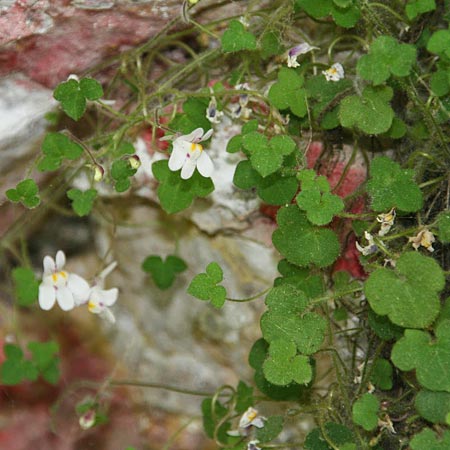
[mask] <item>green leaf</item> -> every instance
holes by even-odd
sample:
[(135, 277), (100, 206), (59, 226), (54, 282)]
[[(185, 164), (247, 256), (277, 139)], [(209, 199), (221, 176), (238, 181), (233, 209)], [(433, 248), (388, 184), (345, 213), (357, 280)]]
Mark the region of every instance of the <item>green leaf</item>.
[(409, 169), (402, 169), (399, 164), (386, 157), (377, 157), (371, 162), (370, 173), (371, 177), (367, 184), (367, 190), (372, 200), (371, 204), (373, 210), (378, 212), (387, 211), (394, 207), (406, 212), (415, 212), (421, 209), (423, 204), (423, 196), (419, 187), (414, 181), (414, 171)]
[(393, 92), (390, 87), (366, 87), (363, 91), (361, 96), (357, 95), (347, 96), (341, 101), (338, 115), (341, 125), (347, 128), (357, 127), (366, 134), (379, 134), (387, 132), (391, 126), (395, 114), (389, 104), (390, 99), (392, 98)]
[(174, 255), (169, 255), (164, 262), (161, 257), (156, 255), (150, 255), (142, 262), (142, 270), (151, 274), (153, 280), (158, 287), (163, 290), (170, 288), (174, 281), (177, 273), (181, 273), (187, 269), (187, 266), (184, 260)]
[(103, 90), (101, 84), (94, 79), (90, 78), (82, 78), (79, 83), (79, 88), (81, 92), (85, 98), (92, 101), (97, 100), (104, 95)]
[[(329, 192), (330, 188), (327, 180), (325, 179), (326, 184), (324, 188), (321, 188), (320, 183), (315, 182), (315, 179), (312, 185), (311, 182), (308, 177), (302, 184), (302, 191), (296, 196), (296, 201), (299, 208), (306, 211), (306, 214), (309, 221), (316, 225), (325, 225), (331, 222), (335, 214), (337, 214), (344, 209), (344, 204), (341, 198)], [(307, 171), (309, 175), (310, 170), (304, 170), (299, 173), (300, 180)], [(317, 177), (321, 179), (325, 177)], [(315, 176), (314, 171), (311, 171)]]
[(256, 39), (254, 35), (246, 30), (244, 26), (240, 21), (236, 20), (231, 20), (227, 29), (222, 36), (221, 40), (223, 52), (227, 53), (230, 52), (235, 52), (243, 50), (256, 50)]
[(393, 373), (393, 369), (391, 365), (387, 359), (380, 358), (375, 361), (373, 365), (372, 372), (370, 380), (376, 387), (382, 390), (388, 390), (392, 389), (393, 385), (393, 379), (392, 381)]
[(97, 195), (97, 189), (89, 189), (86, 191), (82, 191), (78, 189), (70, 189), (67, 193), (67, 197), (72, 200), (72, 207), (76, 214), (81, 217), (85, 216), (89, 214), (93, 206), (94, 201)]
[(446, 417), (450, 410), (450, 393), (446, 392), (436, 392), (425, 390), (421, 390), (417, 395), (415, 399), (415, 406), (419, 414), (428, 421), (432, 423), (439, 423), (445, 425), (446, 423)]
[(1, 382), (5, 385), (16, 385), (27, 379), (33, 381), (37, 379), (38, 374), (37, 370), (30, 361), (25, 360), (22, 350), (17, 346), (13, 344), (4, 344), (3, 350), (6, 358), (0, 369), (0, 376)]
[(402, 336), (403, 332), (402, 328), (392, 323), (387, 316), (382, 316), (378, 315), (373, 311), (369, 309), (368, 316), (368, 321), (369, 325), (378, 337), (383, 340), (387, 341), (395, 339), (398, 339)]
[(222, 286), (217, 286), (223, 279), (223, 272), (220, 266), (215, 262), (211, 262), (206, 268), (206, 273), (199, 274), (194, 277), (189, 286), (187, 292), (191, 295), (201, 300), (210, 301), (213, 306), (220, 308), (224, 305), (226, 298), (226, 289)]
[(261, 443), (269, 442), (276, 438), (280, 434), (283, 429), (284, 421), (282, 416), (276, 415), (278, 416), (272, 416), (268, 417), (264, 423), (264, 427), (256, 429), (255, 438)]
[(57, 343), (53, 341), (52, 341), (42, 343), (38, 342), (29, 342), (28, 347), (32, 354), (32, 359), (34, 364), (39, 371), (42, 377), (51, 384), (56, 384), (60, 377), (59, 364), (59, 360), (55, 354), (59, 352), (59, 347)]
[(306, 214), (300, 211), (296, 205), (290, 205), (280, 209), (277, 215), (277, 220), (279, 227), (272, 235), (272, 240), (274, 245), (281, 254), (290, 262), (299, 266), (307, 266), (313, 263), (319, 267), (325, 267), (331, 265), (336, 259), (339, 254), (340, 246), (336, 234), (331, 230), (313, 226), (307, 219)]
[(439, 232), (438, 233), (439, 240), (443, 243), (450, 243), (450, 210), (445, 210), (447, 211), (442, 211), (439, 215), (437, 220)]
[[(291, 285), (287, 284), (273, 288), (266, 298), (266, 304), (269, 309), (265, 312), (261, 318), (261, 329), (264, 339), (270, 343), (277, 340), (281, 340), (284, 342), (295, 342), (298, 352), (308, 355), (315, 353), (320, 347), (324, 338), (326, 326), (326, 322), (324, 318), (317, 314), (312, 312), (304, 312), (308, 304), (308, 300), (304, 293)], [(303, 377), (306, 371), (304, 361), (301, 364)], [(300, 367), (300, 362), (295, 363)]]
[[(296, 6), (304, 9), (306, 13), (315, 18), (318, 19), (331, 14), (336, 23), (341, 26), (347, 28), (353, 27), (359, 19), (360, 15), (360, 10), (357, 5), (356, 6), (352, 0), (322, 0), (318, 1), (312, 0), (296, 0)], [(348, 5), (345, 7), (341, 6), (343, 5)]]
[(397, 261), (395, 269), (381, 268), (373, 272), (365, 284), (364, 291), (372, 309), (379, 315), (387, 315), (392, 322), (403, 327), (414, 328), (425, 328), (433, 322), (439, 313), (440, 305), (438, 294), (444, 287), (445, 281), (443, 272), (439, 265), (434, 259), (424, 256), (417, 252), (407, 252), (402, 254)]
[(299, 117), (303, 117), (307, 114), (306, 90), (302, 88), (304, 81), (303, 77), (297, 74), (297, 72), (293, 69), (282, 67), (278, 74), (278, 81), (270, 87), (268, 98), (272, 105), (281, 110), (290, 108), (293, 114)]
[(19, 306), (29, 306), (33, 304), (38, 297), (39, 282), (36, 279), (34, 273), (30, 268), (19, 267), (12, 270), (12, 276), (14, 281), (15, 289), (15, 294), (17, 298)]
[(181, 179), (178, 173), (170, 171), (167, 160), (160, 160), (152, 164), (152, 170), (155, 177), (160, 183), (157, 192), (162, 207), (167, 213), (172, 214), (180, 211), (190, 206), (195, 197), (205, 197), (211, 193), (214, 189), (214, 184), (210, 178), (204, 178), (196, 171), (191, 178), (185, 180)]
[[(206, 435), (211, 439), (215, 438), (215, 431), (216, 427), (222, 418), (227, 414), (228, 410), (216, 399), (214, 402), (213, 398), (205, 398), (202, 402), (201, 407), (203, 418), (203, 425)], [(217, 438), (222, 442), (227, 442), (228, 437), (226, 432), (229, 430), (230, 426), (229, 422), (225, 421), (219, 428), (217, 435)]]
[(374, 85), (379, 85), (386, 81), (392, 75), (400, 77), (404, 77), (409, 75), (416, 60), (416, 49), (413, 45), (407, 44), (400, 44), (393, 38), (389, 36), (380, 36), (372, 42), (368, 55), (364, 55), (358, 60), (357, 67), (357, 72), (362, 78), (373, 82)]
[(307, 384), (311, 381), (313, 373), (307, 356), (297, 355), (297, 347), (294, 342), (281, 339), (275, 339), (270, 343), (269, 352), (269, 358), (264, 362), (263, 367), (264, 374), (266, 379), (273, 384), (282, 386), (287, 385), (294, 381), (299, 384)]
[(303, 385), (292, 383), (288, 386), (278, 386), (271, 383), (264, 378), (263, 365), (267, 357), (269, 345), (264, 339), (259, 339), (254, 344), (251, 349), (249, 356), (249, 365), (255, 370), (254, 379), (255, 383), (259, 390), (270, 398), (277, 400), (284, 401), (290, 400), (293, 401), (298, 401), (307, 392), (307, 388)]
[(437, 438), (433, 431), (429, 428), (425, 428), (412, 439), (410, 443), (411, 450), (448, 450), (450, 447), (450, 431), (444, 431), (441, 438)]
[(434, 32), (427, 44), (427, 49), (429, 52), (444, 56), (450, 58), (450, 30), (439, 30)]
[(405, 8), (406, 14), (409, 20), (413, 20), (418, 16), (425, 13), (435, 10), (436, 8), (435, 0), (409, 0)]
[(40, 204), (39, 191), (38, 187), (33, 179), (27, 179), (18, 183), (15, 189), (10, 189), (6, 191), (6, 195), (8, 199), (14, 202), (21, 202), (25, 206), (31, 209), (32, 208), (36, 207)]
[(131, 185), (130, 177), (131, 177), (135, 174), (137, 170), (132, 168), (128, 160), (119, 159), (113, 162), (110, 173), (112, 178), (115, 182), (115, 190), (120, 193), (128, 190)]
[(377, 414), (379, 410), (379, 402), (377, 398), (372, 394), (366, 393), (359, 399), (354, 402), (352, 409), (352, 416), (354, 423), (355, 423), (361, 426), (367, 431), (374, 430), (377, 426), (378, 422), (378, 418)]
[(423, 387), (433, 391), (445, 391), (450, 392), (450, 321), (442, 321), (435, 330), (436, 337), (433, 341), (431, 337), (427, 332), (416, 330), (405, 330), (404, 337), (399, 340), (393, 347), (391, 358), (394, 364), (400, 369), (404, 371), (416, 370), (416, 375), (419, 382)]
[(261, 42), (261, 55), (264, 60), (272, 56), (281, 54), (284, 49), (281, 43), (281, 40), (279, 34), (274, 32), (268, 32), (263, 35)]
[(64, 159), (75, 160), (81, 156), (83, 152), (83, 148), (78, 144), (70, 140), (66, 135), (59, 133), (47, 133), (42, 144), (42, 150), (45, 155), (43, 159), (38, 165), (38, 169), (41, 171), (52, 171), (58, 169)]
[(283, 161), (283, 157), (292, 153), (296, 148), (296, 144), (289, 136), (283, 135), (278, 135), (274, 137), (269, 141), (265, 136), (255, 131), (244, 135), (242, 139), (242, 146), (249, 152), (251, 164), (255, 170), (257, 170), (262, 177), (266, 177), (281, 168)]
[(430, 86), (433, 92), (436, 96), (441, 97), (447, 95), (450, 91), (450, 71), (446, 70), (438, 70), (432, 74), (430, 81)]
[[(354, 437), (352, 431), (343, 425), (331, 422), (327, 422), (324, 426), (327, 439), (334, 445), (334, 448), (339, 448), (339, 450), (343, 450), (346, 444), (354, 442)], [(328, 445), (320, 429), (316, 428), (307, 435), (304, 445), (305, 450), (333, 450), (333, 448)]]

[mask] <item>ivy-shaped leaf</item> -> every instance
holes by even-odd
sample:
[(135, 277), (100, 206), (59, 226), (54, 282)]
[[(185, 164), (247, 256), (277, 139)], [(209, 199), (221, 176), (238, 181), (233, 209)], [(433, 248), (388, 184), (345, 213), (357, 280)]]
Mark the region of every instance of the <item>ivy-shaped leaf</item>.
[(263, 369), (265, 377), (268, 381), (276, 385), (284, 386), (289, 384), (293, 381), (299, 384), (306, 384), (310, 382), (312, 378), (312, 368), (309, 362), (309, 357), (302, 355), (297, 355), (297, 347), (295, 343), (291, 341), (287, 341), (280, 339), (275, 339), (270, 343), (269, 352), (269, 358), (263, 363)]
[(430, 335), (426, 332), (418, 330), (405, 330), (404, 337), (399, 340), (393, 347), (391, 358), (394, 364), (400, 369), (404, 371), (416, 370), (416, 375), (420, 384), (426, 388), (433, 391), (443, 391), (450, 392), (450, 321), (441, 321), (435, 332), (436, 338), (432, 339)]
[(257, 131), (259, 126), (258, 121), (254, 119), (247, 122), (242, 126), (241, 133), (232, 137), (227, 144), (226, 152), (231, 153), (235, 153), (239, 151), (243, 150), (243, 136), (246, 134)]
[(12, 275), (14, 282), (15, 289), (15, 293), (19, 306), (29, 306), (33, 304), (38, 297), (38, 289), (40, 284), (36, 278), (34, 273), (30, 268), (19, 267), (12, 270)]
[(263, 428), (257, 428), (255, 435), (256, 439), (261, 443), (269, 442), (276, 438), (281, 432), (283, 428), (284, 421), (282, 416), (272, 416), (268, 417), (264, 424)]
[(210, 301), (213, 306), (220, 308), (224, 305), (226, 298), (226, 292), (225, 287), (216, 285), (223, 280), (223, 272), (219, 264), (212, 262), (206, 268), (206, 273), (202, 273), (195, 276), (188, 287), (187, 292), (191, 295), (201, 300)]
[(387, 316), (382, 316), (378, 315), (370, 309), (368, 313), (368, 323), (371, 328), (380, 339), (387, 341), (395, 339), (399, 339), (403, 334), (403, 328), (399, 327), (399, 326), (392, 323)]
[(386, 81), (392, 75), (400, 77), (404, 77), (409, 75), (416, 60), (416, 48), (412, 45), (399, 43), (393, 38), (389, 36), (380, 36), (371, 43), (369, 54), (363, 56), (358, 60), (357, 67), (357, 72), (362, 78), (373, 82), (374, 85), (379, 85)]
[(344, 204), (341, 198), (331, 193), (329, 184), (325, 177), (321, 176), (316, 177), (314, 170), (305, 169), (299, 172), (297, 177), (301, 182), (302, 191), (296, 196), (296, 202), (300, 209), (305, 210), (309, 221), (316, 225), (325, 225), (331, 222), (335, 214), (341, 212), (344, 208)]
[(442, 270), (438, 263), (432, 258), (424, 256), (417, 252), (406, 252), (400, 256), (394, 269), (382, 268), (378, 269), (371, 274), (364, 287), (365, 294), (372, 309), (379, 315), (387, 315), (392, 322), (403, 327), (414, 328), (425, 328), (431, 324), (439, 314), (440, 304), (438, 293), (444, 288), (445, 278)]
[(393, 370), (392, 366), (388, 360), (381, 358), (374, 361), (371, 375), (370, 380), (376, 387), (382, 390), (388, 390), (392, 389), (393, 385), (393, 379), (392, 381), (393, 374)]
[(112, 178), (115, 182), (115, 190), (120, 193), (124, 192), (130, 188), (131, 184), (130, 178), (138, 171), (132, 167), (129, 160), (120, 159), (113, 162), (110, 173)]
[(269, 141), (266, 136), (255, 131), (244, 135), (242, 139), (243, 146), (248, 152), (251, 163), (253, 167), (262, 177), (266, 177), (281, 168), (284, 156), (291, 154), (296, 148), (295, 142), (288, 135), (278, 135), (274, 137)]
[(284, 342), (294, 342), (299, 352), (305, 355), (310, 355), (316, 352), (320, 347), (324, 338), (326, 326), (326, 322), (324, 318), (317, 314), (312, 312), (305, 312), (308, 302), (306, 295), (291, 285), (287, 284), (272, 289), (270, 293), (267, 295), (266, 302), (268, 309), (261, 318), (261, 329), (265, 340), (270, 343), (276, 340), (280, 340)]
[(347, 28), (353, 27), (359, 19), (360, 15), (360, 9), (356, 3), (352, 0), (322, 0), (318, 1), (312, 0), (296, 0), (296, 5), (304, 9), (306, 13), (315, 18), (320, 18), (331, 15), (336, 23), (341, 26)]
[(409, 0), (405, 8), (406, 14), (409, 20), (414, 20), (418, 16), (425, 13), (436, 10), (435, 0)]
[(67, 197), (72, 200), (72, 207), (76, 214), (81, 217), (88, 215), (93, 207), (94, 201), (97, 196), (97, 189), (90, 189), (83, 191), (74, 188), (67, 191)]
[(239, 381), (236, 391), (236, 404), (235, 409), (238, 414), (243, 414), (247, 409), (255, 404), (255, 400), (253, 394), (254, 387), (247, 385), (244, 381)]
[(103, 90), (101, 84), (91, 78), (83, 78), (79, 81), (72, 79), (59, 84), (54, 91), (54, 98), (60, 102), (63, 110), (68, 116), (77, 121), (82, 117), (86, 109), (86, 100), (97, 100), (103, 96)]
[(191, 97), (183, 103), (182, 108), (183, 112), (176, 115), (174, 119), (170, 122), (169, 127), (182, 133), (183, 134), (188, 134), (197, 128), (203, 128), (205, 133), (211, 128), (211, 124), (206, 117), (206, 112), (208, 105), (208, 101), (207, 99)]
[(152, 164), (152, 170), (155, 177), (160, 183), (157, 192), (162, 207), (167, 213), (172, 214), (180, 211), (190, 206), (195, 197), (205, 197), (211, 193), (214, 189), (214, 185), (211, 179), (203, 177), (196, 171), (191, 178), (185, 180), (181, 179), (178, 173), (170, 171), (167, 160), (160, 160)]
[[(203, 428), (205, 431), (206, 435), (212, 439), (215, 437), (215, 432), (216, 426), (220, 421), (227, 413), (228, 409), (221, 404), (216, 398), (215, 402), (213, 398), (205, 398), (202, 402), (201, 407), (203, 419)], [(217, 435), (217, 438), (222, 442), (227, 442), (227, 432), (230, 428), (230, 425), (228, 421), (225, 421), (219, 428)]]
[(446, 418), (450, 411), (450, 392), (436, 392), (425, 390), (421, 390), (417, 395), (415, 399), (415, 406), (419, 414), (428, 421), (432, 423), (439, 423), (445, 425), (446, 423)]
[(269, 31), (262, 36), (261, 43), (261, 56), (263, 59), (267, 59), (272, 56), (276, 55), (280, 55), (284, 51), (279, 34), (271, 31)]
[(170, 288), (175, 280), (176, 274), (180, 273), (186, 270), (187, 266), (184, 260), (174, 255), (168, 255), (164, 262), (161, 257), (156, 255), (150, 255), (142, 262), (142, 270), (151, 274), (153, 280), (158, 287), (163, 290)]
[(389, 87), (366, 87), (363, 91), (361, 96), (357, 95), (348, 96), (341, 101), (338, 115), (342, 126), (348, 128), (356, 127), (367, 134), (379, 134), (387, 132), (391, 127), (394, 116), (394, 112), (390, 106), (389, 103), (393, 95), (393, 90)]
[(11, 344), (4, 344), (3, 350), (6, 358), (0, 369), (0, 378), (3, 385), (16, 385), (25, 380), (29, 380), (33, 381), (37, 379), (38, 375), (38, 371), (33, 364), (29, 360), (25, 360), (23, 352), (17, 345)]
[(450, 91), (450, 68), (446, 68), (442, 67), (432, 74), (430, 81), (430, 87), (435, 95), (439, 97), (446, 96)]
[(64, 159), (75, 160), (81, 156), (83, 152), (83, 148), (78, 144), (70, 140), (66, 135), (59, 133), (47, 133), (42, 144), (42, 151), (44, 155), (43, 159), (38, 165), (38, 169), (41, 171), (52, 171), (58, 169)]
[(282, 255), (290, 262), (299, 266), (307, 266), (313, 263), (319, 267), (325, 267), (332, 264), (336, 259), (339, 254), (340, 248), (339, 242), (335, 233), (331, 230), (314, 226), (307, 219), (306, 214), (300, 211), (296, 205), (290, 205), (280, 209), (277, 215), (277, 221), (279, 228), (273, 233), (272, 238), (273, 244)]
[(414, 171), (409, 169), (402, 169), (399, 164), (386, 157), (376, 157), (372, 162), (370, 168), (370, 179), (367, 184), (367, 190), (371, 198), (371, 206), (373, 210), (378, 212), (387, 211), (394, 207), (406, 212), (415, 212), (421, 209), (423, 202), (423, 196), (419, 187), (414, 181)]
[(354, 423), (355, 423), (361, 426), (367, 431), (374, 430), (377, 426), (378, 422), (378, 418), (377, 414), (380, 406), (379, 401), (373, 394), (366, 393), (359, 399), (354, 402), (352, 409), (352, 416)]
[(250, 189), (255, 187), (258, 195), (262, 200), (270, 205), (284, 205), (290, 202), (296, 193), (298, 188), (298, 183), (295, 176), (284, 176), (278, 172), (264, 178), (253, 168), (252, 164), (249, 160), (240, 161), (236, 167), (233, 182), (239, 189)]
[[(334, 448), (339, 448), (339, 450), (343, 450), (346, 448), (346, 444), (350, 444), (354, 442), (354, 437), (352, 431), (343, 425), (337, 423), (329, 422), (324, 424), (324, 429), (327, 438), (334, 446)], [(304, 445), (305, 450), (334, 450), (328, 444), (319, 428), (316, 428), (307, 435)]]
[(59, 347), (57, 343), (53, 341), (47, 342), (29, 342), (28, 347), (32, 354), (32, 359), (34, 364), (43, 378), (48, 382), (55, 385), (59, 379), (60, 374), (59, 367), (59, 360), (56, 355), (59, 351)]
[(6, 195), (8, 199), (14, 202), (20, 202), (26, 207), (31, 209), (36, 207), (40, 204), (39, 191), (38, 187), (33, 179), (27, 179), (18, 183), (15, 189), (10, 189), (6, 191)]
[(269, 100), (272, 105), (281, 110), (290, 108), (293, 114), (299, 117), (303, 117), (307, 114), (306, 91), (303, 87), (304, 82), (304, 78), (293, 69), (282, 67), (278, 74), (278, 81), (271, 86), (268, 95)]
[(429, 40), (427, 44), (427, 50), (432, 53), (440, 55), (444, 55), (450, 59), (450, 30), (439, 30), (433, 33)]
[(227, 53), (231, 52), (235, 52), (243, 50), (256, 50), (256, 39), (254, 35), (246, 30), (244, 26), (240, 21), (236, 20), (231, 20), (227, 29), (222, 36), (221, 40), (223, 52)]
[(411, 450), (448, 450), (450, 447), (450, 431), (444, 431), (441, 438), (436, 437), (435, 433), (429, 428), (425, 428), (412, 439), (410, 443)]

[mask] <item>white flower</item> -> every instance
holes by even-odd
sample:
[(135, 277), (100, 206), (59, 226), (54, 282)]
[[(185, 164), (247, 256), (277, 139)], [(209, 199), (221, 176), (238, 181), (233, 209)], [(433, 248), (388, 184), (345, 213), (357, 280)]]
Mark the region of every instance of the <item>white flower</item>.
[(91, 287), (88, 299), (88, 311), (94, 314), (99, 314), (106, 318), (110, 323), (115, 323), (115, 318), (109, 307), (113, 305), (117, 301), (118, 295), (118, 288), (113, 288), (107, 290), (103, 289), (106, 276), (117, 266), (117, 262), (113, 262), (102, 271), (95, 281), (95, 284)]
[(247, 450), (261, 450), (261, 448), (256, 445), (260, 442), (257, 440), (251, 440), (253, 441), (249, 441), (247, 445)]
[(396, 434), (396, 432), (393, 426), (393, 424), (388, 414), (385, 414), (384, 418), (382, 419), (379, 418), (378, 421), (378, 427), (380, 427), (380, 431), (384, 430), (385, 429), (389, 431), (390, 433), (395, 434)]
[(81, 415), (79, 419), (79, 423), (80, 427), (84, 430), (86, 430), (90, 428), (95, 424), (96, 418), (96, 414), (95, 410), (91, 409), (88, 410), (88, 411)]
[(339, 63), (334, 63), (329, 69), (322, 71), (322, 73), (325, 77), (327, 81), (332, 81), (336, 82), (344, 78), (344, 71), (343, 66)]
[(220, 123), (220, 119), (223, 115), (222, 111), (217, 110), (217, 103), (215, 97), (213, 96), (210, 101), (210, 102), (206, 111), (206, 117), (211, 123), (215, 123), (216, 124)]
[(300, 66), (300, 65), (297, 61), (298, 56), (305, 54), (315, 49), (320, 49), (317, 47), (311, 46), (310, 44), (306, 43), (302, 43), (290, 49), (287, 54), (287, 66), (290, 67), (295, 68)]
[(59, 250), (56, 255), (56, 262), (51, 256), (45, 256), (43, 261), (44, 271), (43, 278), (39, 288), (39, 304), (42, 309), (49, 310), (53, 307), (56, 300), (62, 310), (67, 311), (85, 302), (89, 294), (89, 285), (83, 278), (75, 274), (69, 273), (63, 270), (66, 260), (64, 252)]
[(169, 168), (172, 172), (181, 169), (181, 179), (189, 179), (193, 174), (196, 167), (202, 176), (206, 177), (210, 177), (214, 169), (213, 163), (210, 158), (199, 143), (208, 139), (211, 135), (213, 131), (212, 129), (204, 133), (203, 128), (198, 128), (189, 134), (177, 137), (173, 142), (173, 149), (169, 159)]
[(421, 246), (422, 246), (428, 250), (429, 252), (433, 252), (434, 250), (433, 246), (431, 245), (435, 242), (435, 238), (433, 234), (426, 228), (422, 230), (415, 236), (409, 238), (408, 242), (412, 242), (412, 245), (416, 251)]
[(374, 241), (373, 237), (369, 232), (365, 231), (365, 239), (367, 240), (368, 244), (364, 247), (362, 247), (357, 241), (356, 243), (356, 247), (359, 252), (363, 255), (366, 256), (370, 255), (374, 253), (378, 250), (378, 248)]
[(251, 426), (255, 426), (256, 428), (260, 428), (264, 427), (264, 421), (267, 420), (265, 417), (259, 415), (258, 411), (254, 408), (250, 406), (242, 416), (239, 423), (239, 428), (243, 429), (247, 428)]
[(394, 223), (396, 215), (395, 208), (392, 208), (388, 213), (384, 213), (377, 216), (377, 221), (381, 223), (381, 227), (378, 233), (379, 236), (385, 236), (390, 230)]

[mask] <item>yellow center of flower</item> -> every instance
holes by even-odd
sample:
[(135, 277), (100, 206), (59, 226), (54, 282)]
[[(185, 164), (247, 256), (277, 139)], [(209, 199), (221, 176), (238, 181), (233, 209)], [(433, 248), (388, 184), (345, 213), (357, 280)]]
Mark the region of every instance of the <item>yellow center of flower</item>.
[(95, 302), (89, 301), (88, 305), (88, 309), (90, 312), (94, 312), (96, 308), (97, 305), (94, 303)]
[(257, 412), (253, 411), (249, 413), (248, 416), (249, 421), (253, 421), (257, 416)]
[(58, 278), (61, 277), (65, 280), (67, 279), (67, 272), (63, 271), (59, 271), (61, 272), (53, 273), (52, 275), (52, 279), (55, 284), (58, 282)]
[(200, 151), (200, 152), (203, 151), (203, 146), (199, 144), (195, 143), (191, 143), (191, 152)]

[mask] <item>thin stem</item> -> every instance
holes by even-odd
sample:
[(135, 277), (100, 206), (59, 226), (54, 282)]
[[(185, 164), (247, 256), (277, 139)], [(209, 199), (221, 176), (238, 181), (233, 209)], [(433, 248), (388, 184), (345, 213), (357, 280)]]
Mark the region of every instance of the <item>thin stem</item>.
[(243, 299), (238, 299), (226, 298), (227, 301), (235, 302), (239, 302), (243, 303), (251, 301), (256, 299), (264, 295), (272, 289), (272, 287), (269, 287), (263, 291), (251, 297)]

